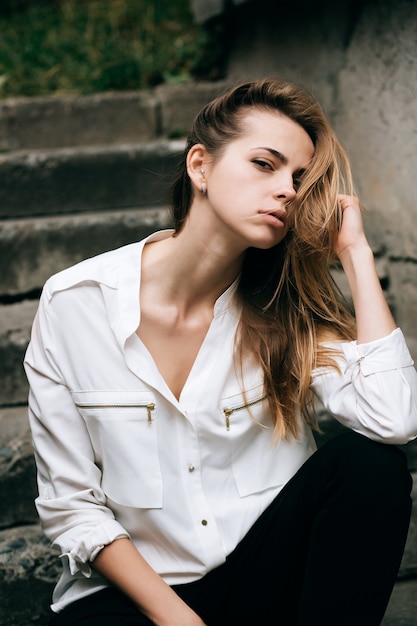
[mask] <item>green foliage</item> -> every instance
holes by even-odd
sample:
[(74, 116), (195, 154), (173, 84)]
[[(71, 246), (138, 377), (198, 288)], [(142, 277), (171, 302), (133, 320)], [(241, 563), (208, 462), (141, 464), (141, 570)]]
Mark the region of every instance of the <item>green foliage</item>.
[(219, 35), (219, 26), (209, 28), (197, 25), (193, 21), (188, 0), (2, 0), (0, 11), (0, 97), (44, 95), (61, 93), (84, 94), (109, 90), (125, 90), (151, 87), (163, 82), (183, 82), (194, 76), (200, 78), (219, 78), (221, 71), (219, 60), (222, 56)]

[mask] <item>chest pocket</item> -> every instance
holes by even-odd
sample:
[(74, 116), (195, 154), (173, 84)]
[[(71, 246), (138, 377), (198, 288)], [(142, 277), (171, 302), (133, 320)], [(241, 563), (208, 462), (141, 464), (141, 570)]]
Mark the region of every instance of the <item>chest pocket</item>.
[(102, 487), (106, 495), (114, 501), (125, 506), (141, 508), (161, 508), (163, 500), (162, 478), (158, 450), (157, 427), (158, 429), (157, 406), (153, 393), (146, 391), (84, 391), (71, 394), (75, 403), (86, 424), (96, 456), (96, 461), (102, 472)]
[(243, 393), (223, 398), (221, 406), (221, 412), (225, 430), (229, 439), (232, 466), (235, 482), (240, 496), (243, 497), (279, 486), (284, 482), (280, 467), (278, 451), (280, 444), (273, 444), (274, 426), (270, 413), (268, 400), (265, 396), (263, 384), (259, 384)]

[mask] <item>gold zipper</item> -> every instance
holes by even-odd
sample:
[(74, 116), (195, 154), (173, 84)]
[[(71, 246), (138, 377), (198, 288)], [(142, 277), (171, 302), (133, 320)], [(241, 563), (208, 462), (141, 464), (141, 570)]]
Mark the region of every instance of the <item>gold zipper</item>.
[(107, 409), (128, 408), (143, 408), (147, 410), (147, 416), (148, 424), (152, 424), (152, 412), (156, 406), (154, 402), (147, 402), (149, 403), (137, 404), (121, 403), (105, 404), (83, 403), (75, 403), (78, 408), (89, 409), (98, 409), (103, 408)]
[(234, 412), (249, 408), (261, 402), (265, 399), (265, 395), (255, 399), (251, 401), (241, 405), (234, 407), (230, 407), (222, 409), (225, 416), (226, 431), (230, 431), (230, 417)]

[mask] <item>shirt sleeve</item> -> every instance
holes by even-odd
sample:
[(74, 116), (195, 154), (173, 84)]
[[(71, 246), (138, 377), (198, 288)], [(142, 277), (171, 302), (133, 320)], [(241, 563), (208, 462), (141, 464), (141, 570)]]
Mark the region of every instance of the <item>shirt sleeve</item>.
[(106, 505), (106, 499), (101, 487), (101, 472), (95, 461), (94, 453), (85, 424), (73, 402), (71, 395), (64, 381), (54, 354), (54, 316), (44, 290), (33, 325), (31, 339), (25, 357), (24, 365), (30, 388), (29, 395), (29, 418), (36, 461), (39, 497), (35, 501), (45, 535), (68, 557), (71, 574), (81, 571), (88, 578), (91, 574), (90, 564), (104, 546), (121, 537), (129, 537), (127, 531), (116, 521), (112, 512)]
[(327, 410), (344, 425), (375, 440), (396, 444), (404, 444), (417, 437), (417, 372), (401, 331), (398, 327), (388, 336), (368, 343), (360, 344), (356, 342), (330, 343), (326, 345), (337, 350), (338, 354), (335, 359), (340, 368), (340, 372), (332, 368), (321, 368), (314, 371), (312, 378), (312, 389)]

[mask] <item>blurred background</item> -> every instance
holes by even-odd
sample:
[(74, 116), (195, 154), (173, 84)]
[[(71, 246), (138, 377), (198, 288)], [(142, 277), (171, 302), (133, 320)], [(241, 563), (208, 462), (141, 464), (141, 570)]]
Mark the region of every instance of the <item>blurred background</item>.
[(221, 37), (216, 37), (216, 29), (195, 22), (189, 0), (2, 0), (0, 10), (0, 97), (35, 96), (54, 94), (87, 94), (109, 90), (126, 90), (147, 88), (163, 83), (185, 82), (192, 77), (218, 78), (217, 65), (222, 62)]

